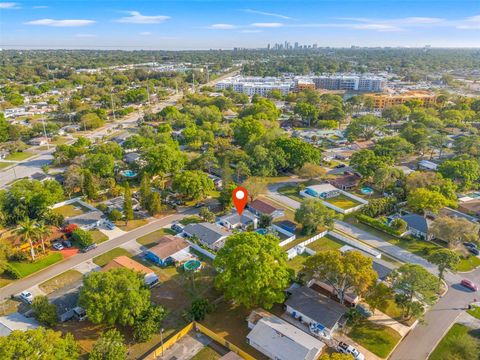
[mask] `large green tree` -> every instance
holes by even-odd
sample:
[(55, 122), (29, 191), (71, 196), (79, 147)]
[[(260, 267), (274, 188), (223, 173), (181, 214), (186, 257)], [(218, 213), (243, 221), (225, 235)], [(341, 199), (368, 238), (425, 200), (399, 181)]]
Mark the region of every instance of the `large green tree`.
[(386, 122), (381, 118), (371, 115), (366, 115), (359, 118), (352, 120), (346, 129), (346, 135), (349, 141), (360, 139), (367, 140), (371, 139), (377, 132), (382, 130)]
[(442, 280), (444, 279), (444, 273), (446, 269), (454, 271), (457, 265), (460, 261), (460, 258), (457, 253), (451, 250), (447, 249), (440, 249), (431, 253), (428, 258), (429, 261), (437, 266), (439, 273), (438, 278), (439, 276), (439, 289)]
[(7, 336), (0, 337), (0, 359), (9, 360), (25, 359), (54, 360), (77, 360), (80, 354), (80, 350), (78, 345), (71, 334), (66, 334), (63, 338), (61, 333), (42, 327), (37, 328), (39, 329), (22, 331), (18, 330), (12, 332)]
[(116, 329), (110, 329), (100, 335), (98, 339), (95, 343), (89, 355), (89, 360), (125, 360), (127, 357), (128, 349), (124, 342), (124, 338), (122, 334)]
[(145, 285), (143, 275), (125, 268), (116, 268), (105, 272), (94, 272), (87, 275), (84, 279), (83, 286), (80, 293), (79, 304), (86, 309), (89, 320), (94, 323), (102, 323), (110, 325), (118, 324), (132, 326), (137, 318), (147, 310), (150, 305), (150, 291)]
[(318, 199), (310, 198), (305, 198), (295, 213), (295, 221), (303, 225), (302, 232), (307, 235), (314, 233), (320, 227), (332, 228), (334, 224), (334, 220), (342, 217), (333, 210), (328, 208)]
[(40, 295), (42, 296), (36, 296), (33, 300), (32, 304), (32, 308), (34, 312), (35, 318), (41, 323), (51, 327), (55, 325), (58, 321), (57, 311), (57, 307), (53, 304), (49, 302), (46, 296)]
[(174, 189), (182, 195), (191, 199), (198, 200), (204, 199), (214, 188), (214, 184), (207, 174), (201, 171), (195, 170), (186, 170), (176, 175), (172, 185), (173, 189)]
[(226, 298), (249, 308), (259, 306), (269, 309), (276, 303), (281, 303), (284, 299), (284, 291), (288, 286), (291, 276), (286, 263), (287, 257), (285, 252), (278, 244), (278, 239), (270, 235), (262, 235), (252, 232), (244, 232), (229, 237), (224, 245), (219, 251), (214, 261), (214, 265), (218, 272), (215, 282), (216, 287), (223, 291)]
[(346, 294), (350, 291), (354, 291), (359, 295), (365, 294), (370, 287), (374, 285), (377, 279), (377, 273), (373, 270), (372, 259), (364, 255), (357, 251), (348, 251), (344, 253), (337, 250), (328, 250), (316, 254), (306, 259), (304, 270), (311, 275), (317, 280), (325, 283), (333, 287), (337, 296), (342, 304), (344, 303)]
[(446, 206), (449, 202), (441, 193), (423, 188), (417, 188), (409, 193), (407, 197), (407, 203), (410, 208), (414, 211), (420, 213), (425, 213), (426, 211), (430, 211), (436, 213), (442, 208)]

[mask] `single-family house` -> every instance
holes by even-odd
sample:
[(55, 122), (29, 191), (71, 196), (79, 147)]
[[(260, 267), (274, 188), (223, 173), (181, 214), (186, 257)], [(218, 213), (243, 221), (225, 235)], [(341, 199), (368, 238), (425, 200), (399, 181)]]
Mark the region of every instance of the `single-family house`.
[(84, 230), (92, 230), (97, 228), (101, 226), (101, 225), (105, 220), (104, 214), (100, 211), (91, 211), (72, 217), (65, 220), (67, 224), (76, 224), (80, 228)]
[(23, 331), (36, 329), (41, 325), (33, 318), (29, 318), (18, 312), (14, 312), (5, 316), (0, 317), (0, 336), (8, 336), (12, 331), (19, 330)]
[(48, 143), (48, 139), (44, 137), (36, 137), (38, 138), (33, 138), (29, 140), (29, 143), (30, 145), (39, 146), (47, 145)]
[(436, 171), (438, 168), (438, 164), (428, 160), (420, 160), (418, 164), (418, 168), (424, 170)]
[(365, 149), (369, 149), (373, 147), (375, 144), (376, 143), (372, 140), (367, 140), (363, 141), (356, 141), (351, 144), (350, 147), (352, 150), (357, 151)]
[(357, 173), (346, 172), (345, 174), (334, 179), (329, 181), (332, 185), (342, 190), (346, 191), (351, 190), (355, 188), (359, 185), (361, 178), (362, 177), (356, 174)]
[(247, 337), (247, 343), (271, 359), (278, 360), (314, 360), (319, 357), (325, 345), (323, 342), (310, 335), (280, 318), (271, 314), (266, 314), (258, 315), (257, 313), (249, 315), (248, 323), (251, 330)]
[(143, 273), (144, 277), (145, 284), (150, 287), (157, 283), (158, 283), (159, 279), (155, 272), (147, 267), (136, 261), (126, 256), (119, 256), (112, 260), (102, 268), (102, 271), (107, 271), (111, 269), (118, 268), (126, 268), (138, 272)]
[(218, 224), (228, 229), (228, 230), (235, 229), (240, 229), (245, 230), (250, 226), (256, 229), (258, 224), (258, 219), (254, 214), (247, 210), (242, 212), (242, 215), (238, 214), (238, 212), (234, 211), (230, 214), (227, 214), (219, 218)]
[(400, 217), (400, 219), (404, 220), (407, 224), (407, 232), (403, 235), (411, 235), (418, 238), (425, 240), (431, 240), (432, 236), (429, 233), (429, 220), (426, 218), (417, 214), (408, 214)]
[(276, 218), (284, 216), (284, 209), (280, 208), (277, 207), (261, 199), (257, 199), (247, 205), (248, 210), (250, 211), (257, 216), (266, 215), (273, 217), (271, 218)]
[(322, 294), (306, 286), (299, 286), (301, 287), (292, 288), (287, 291), (288, 297), (284, 304), (287, 313), (294, 318), (307, 325), (315, 332), (329, 339), (338, 328), (341, 320), (347, 309), (346, 307)]
[(139, 153), (135, 152), (133, 152), (125, 154), (123, 158), (124, 162), (130, 165), (132, 164), (139, 163), (141, 159), (141, 155)]
[(225, 241), (228, 236), (232, 235), (232, 233), (217, 225), (205, 222), (201, 223), (189, 224), (182, 230), (184, 235), (189, 238), (195, 237), (204, 245), (208, 247), (213, 250), (217, 250), (221, 248)]
[(459, 205), (459, 210), (473, 216), (480, 217), (480, 200), (469, 200), (471, 201), (460, 202)]
[(164, 266), (169, 264), (173, 264), (177, 262), (181, 262), (191, 257), (189, 250), (190, 246), (186, 240), (180, 237), (169, 235), (164, 235), (158, 240), (156, 245), (149, 249), (148, 250), (145, 256), (146, 259), (152, 262), (161, 266)]

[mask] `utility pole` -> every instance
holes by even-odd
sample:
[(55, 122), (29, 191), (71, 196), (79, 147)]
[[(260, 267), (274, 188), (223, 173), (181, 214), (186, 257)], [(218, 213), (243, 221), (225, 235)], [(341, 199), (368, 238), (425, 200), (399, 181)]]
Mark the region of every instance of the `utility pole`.
[(111, 95), (110, 93), (111, 97), (110, 95), (111, 99), (111, 104), (113, 116), (115, 123), (116, 121), (116, 116), (114, 106), (113, 98), (112, 89), (111, 91)]

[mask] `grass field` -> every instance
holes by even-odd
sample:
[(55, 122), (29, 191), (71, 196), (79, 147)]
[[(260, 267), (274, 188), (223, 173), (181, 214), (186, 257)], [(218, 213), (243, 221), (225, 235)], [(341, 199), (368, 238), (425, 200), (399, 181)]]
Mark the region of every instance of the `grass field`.
[(478, 319), (480, 319), (480, 307), (475, 306), (471, 309), (466, 311), (468, 312), (467, 313), (474, 317)]
[(349, 197), (344, 195), (345, 194), (340, 194), (336, 196), (331, 198), (325, 199), (321, 199), (324, 201), (339, 208), (344, 210), (361, 205), (361, 203), (357, 201), (356, 201)]
[(23, 151), (25, 152), (17, 152), (9, 154), (5, 159), (5, 160), (20, 161), (27, 159), (34, 155), (34, 154), (29, 152)]
[(71, 269), (55, 277), (40, 284), (39, 288), (47, 294), (49, 294), (61, 288), (74, 283), (79, 280), (83, 277), (82, 273), (76, 270)]
[(64, 256), (59, 252), (53, 252), (34, 262), (9, 262), (10, 266), (18, 271), (22, 278), (41, 270), (53, 264), (62, 260)]
[(480, 266), (480, 258), (479, 258), (475, 256), (470, 256), (466, 259), (461, 259), (460, 263), (456, 266), (456, 270), (460, 272), (465, 272), (473, 270)]
[(298, 255), (292, 259), (287, 261), (287, 266), (294, 270), (296, 274), (303, 269), (304, 264), (306, 260), (310, 255), (305, 252), (302, 254)]
[(100, 230), (96, 229), (95, 230), (91, 230), (89, 231), (92, 236), (93, 240), (94, 243), (99, 244), (107, 240), (108, 240), (108, 236), (101, 232)]
[(124, 255), (130, 257), (134, 256), (133, 255), (125, 249), (119, 247), (111, 250), (105, 253), (94, 258), (93, 257), (93, 262), (97, 265), (102, 267), (104, 266), (116, 257)]
[(278, 190), (279, 193), (288, 197), (299, 202), (301, 202), (305, 199), (299, 194), (298, 187), (296, 186), (287, 185), (287, 186), (280, 187)]
[(345, 245), (344, 243), (331, 237), (327, 235), (305, 246), (308, 247), (308, 248), (317, 252), (329, 250), (337, 250), (341, 248), (341, 247)]
[(77, 216), (86, 213), (90, 211), (91, 210), (77, 202), (74, 202), (74, 203), (62, 206), (59, 207), (54, 209), (54, 212), (61, 214), (66, 218)]
[(126, 225), (124, 220), (116, 221), (115, 224), (118, 227), (122, 230), (127, 232), (147, 224), (148, 222), (147, 220), (143, 219), (133, 219), (135, 220), (130, 220)]
[(476, 333), (476, 335), (469, 327), (459, 324), (454, 324), (437, 346), (428, 359), (431, 360), (449, 360), (453, 359), (474, 360), (478, 360), (478, 353), (472, 357), (465, 357), (464, 352), (462, 347), (463, 341), (460, 343), (460, 339), (472, 340), (477, 342), (477, 346), (480, 346), (480, 334)]
[(216, 360), (221, 358), (221, 355), (212, 348), (209, 346), (205, 346), (205, 347), (192, 357), (190, 360)]
[(0, 160), (0, 169), (3, 169), (11, 165), (15, 165), (14, 164), (7, 162), (1, 162)]
[(176, 233), (172, 230), (168, 228), (163, 228), (148, 234), (141, 237), (136, 240), (138, 243), (148, 248), (155, 246), (157, 244), (157, 240), (161, 237), (165, 235), (175, 235)]
[(373, 353), (383, 358), (386, 358), (401, 339), (401, 335), (393, 329), (389, 327), (374, 323), (363, 318), (358, 325), (354, 326), (352, 330), (348, 333), (349, 337)]

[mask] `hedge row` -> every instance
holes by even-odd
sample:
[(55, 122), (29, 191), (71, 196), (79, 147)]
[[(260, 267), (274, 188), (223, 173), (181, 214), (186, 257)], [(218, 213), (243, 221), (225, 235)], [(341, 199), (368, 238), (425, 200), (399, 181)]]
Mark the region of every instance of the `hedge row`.
[(395, 236), (399, 236), (402, 234), (398, 230), (394, 229), (383, 222), (379, 220), (375, 219), (363, 214), (359, 214), (357, 215), (356, 216), (357, 220), (381, 231), (383, 231), (391, 235)]

